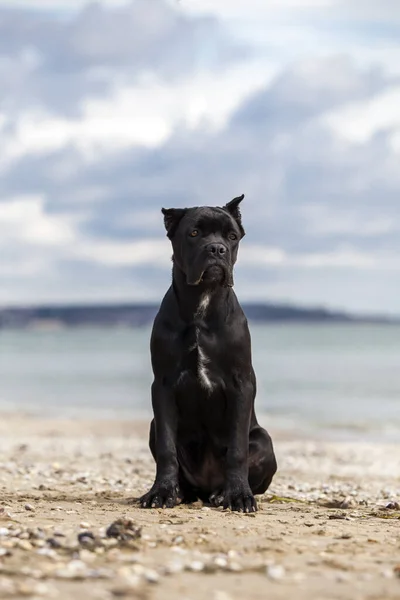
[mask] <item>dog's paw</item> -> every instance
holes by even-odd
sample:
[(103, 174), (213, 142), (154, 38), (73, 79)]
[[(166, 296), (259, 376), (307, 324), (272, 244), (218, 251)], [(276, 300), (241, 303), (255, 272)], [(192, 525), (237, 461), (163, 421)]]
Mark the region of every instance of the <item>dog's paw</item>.
[(139, 499), (139, 503), (142, 508), (172, 508), (178, 504), (180, 500), (180, 493), (178, 484), (167, 482), (155, 482), (150, 491)]
[(225, 509), (230, 509), (233, 511), (244, 512), (249, 513), (257, 511), (257, 503), (248, 485), (242, 484), (236, 484), (234, 485), (227, 485), (223, 490), (213, 493), (210, 498), (211, 505), (218, 507), (222, 507)]

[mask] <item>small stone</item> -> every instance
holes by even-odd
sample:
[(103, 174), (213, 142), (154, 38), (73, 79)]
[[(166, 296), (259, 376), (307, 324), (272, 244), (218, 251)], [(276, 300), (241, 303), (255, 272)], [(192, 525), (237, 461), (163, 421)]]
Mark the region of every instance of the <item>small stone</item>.
[(57, 555), (54, 549), (43, 547), (45, 548), (42, 548), (38, 549), (36, 553), (41, 556), (45, 556), (49, 558), (56, 558), (57, 556)]
[[(80, 559), (84, 562), (87, 563), (93, 563), (96, 559), (96, 555), (92, 552), (88, 550), (84, 549), (82, 549), (79, 554)], [(110, 557), (108, 557), (108, 560), (110, 560)]]
[(142, 585), (142, 581), (140, 577), (136, 575), (130, 574), (124, 575), (119, 585), (110, 591), (114, 597), (124, 597), (126, 596), (131, 597), (131, 592), (139, 589)]
[(40, 582), (34, 582), (32, 583), (26, 582), (17, 584), (17, 591), (20, 595), (24, 596), (35, 597), (55, 597), (58, 595), (57, 591), (53, 588), (44, 583)]
[(222, 557), (216, 557), (214, 560), (214, 564), (218, 567), (222, 569), (226, 569), (228, 564), (228, 562), (226, 558)]
[(33, 512), (35, 511), (35, 509), (32, 505), (27, 503), (26, 505), (25, 503), (25, 507), (24, 507), (26, 511)]
[(30, 539), (39, 540), (45, 540), (46, 538), (46, 533), (42, 528), (38, 528), (33, 530), (32, 529), (28, 529), (29, 540)]
[(80, 580), (81, 579), (87, 578), (87, 569), (86, 564), (79, 560), (73, 560), (64, 567), (56, 570), (55, 577), (62, 579)]
[(19, 540), (18, 545), (19, 548), (23, 550), (29, 551), (33, 549), (33, 547), (31, 543), (29, 541), (22, 539), (23, 540)]
[(236, 562), (230, 562), (228, 565), (228, 570), (232, 572), (239, 572), (243, 571), (243, 566)]
[(81, 545), (90, 546), (94, 546), (95, 544), (95, 537), (93, 533), (89, 531), (85, 531), (78, 534), (78, 540)]
[(106, 536), (110, 538), (114, 538), (121, 542), (125, 542), (135, 540), (140, 538), (141, 534), (142, 528), (129, 519), (118, 519), (109, 526), (106, 531)]
[(91, 524), (87, 522), (81, 522), (80, 524), (80, 528), (85, 529), (89, 529), (91, 526)]
[(1, 509), (0, 507), (0, 519), (3, 520), (11, 520), (12, 518), (11, 514), (2, 507)]
[(184, 570), (184, 566), (183, 562), (176, 560), (168, 563), (165, 568), (165, 573), (168, 575), (176, 574), (180, 573)]
[(154, 584), (159, 582), (160, 578), (159, 573), (158, 575), (157, 571), (151, 569), (147, 569), (144, 574), (144, 576), (147, 582), (150, 583)]
[(54, 538), (48, 538), (46, 541), (49, 546), (54, 549), (58, 549), (62, 547), (61, 543), (56, 539)]
[(177, 536), (173, 541), (174, 544), (181, 544), (184, 540), (185, 539), (181, 536)]
[(192, 561), (187, 565), (187, 569), (190, 571), (196, 572), (200, 572), (204, 570), (205, 569), (205, 565), (204, 562), (200, 561)]
[(65, 534), (60, 531), (56, 530), (54, 532), (54, 537), (66, 537)]
[(281, 565), (276, 565), (275, 564), (267, 566), (266, 573), (268, 577), (272, 580), (277, 581), (282, 579), (285, 575), (285, 570), (283, 566)]
[(398, 502), (389, 502), (385, 507), (386, 509), (391, 510), (400, 510), (400, 506)]
[(117, 575), (121, 578), (127, 578), (131, 576), (133, 572), (131, 568), (126, 566), (122, 566), (124, 567), (120, 567), (117, 571)]

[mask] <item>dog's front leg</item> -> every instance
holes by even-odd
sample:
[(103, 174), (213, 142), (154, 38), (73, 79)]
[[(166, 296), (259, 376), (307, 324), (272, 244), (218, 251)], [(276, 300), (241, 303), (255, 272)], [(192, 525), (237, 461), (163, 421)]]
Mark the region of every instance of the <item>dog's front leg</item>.
[(225, 483), (224, 488), (213, 493), (210, 500), (213, 505), (231, 509), (236, 511), (253, 512), (257, 511), (257, 505), (248, 481), (249, 458), (249, 433), (252, 405), (253, 387), (249, 384), (234, 385), (227, 391), (228, 405), (229, 438), (225, 464)]
[(152, 386), (152, 402), (154, 415), (155, 433), (156, 477), (151, 490), (140, 499), (140, 503), (143, 508), (171, 508), (177, 504), (179, 495), (178, 474), (178, 465), (176, 445), (177, 423), (177, 412), (175, 399), (172, 390), (162, 381), (155, 380)]

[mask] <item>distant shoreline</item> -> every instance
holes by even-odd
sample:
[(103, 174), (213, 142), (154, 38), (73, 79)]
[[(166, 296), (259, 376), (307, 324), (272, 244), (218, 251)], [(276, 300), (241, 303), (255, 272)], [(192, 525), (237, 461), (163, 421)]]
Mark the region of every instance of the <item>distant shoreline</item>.
[[(0, 308), (0, 329), (51, 329), (72, 328), (88, 326), (117, 327), (143, 327), (151, 324), (158, 310), (159, 304), (133, 304), (126, 304), (66, 305), (62, 306), (50, 305)], [(243, 307), (249, 321), (261, 323), (294, 323), (317, 324), (323, 323), (358, 324), (400, 324), (400, 318), (388, 317), (377, 315), (358, 315), (321, 308), (306, 308), (281, 304), (263, 303), (243, 303)]]

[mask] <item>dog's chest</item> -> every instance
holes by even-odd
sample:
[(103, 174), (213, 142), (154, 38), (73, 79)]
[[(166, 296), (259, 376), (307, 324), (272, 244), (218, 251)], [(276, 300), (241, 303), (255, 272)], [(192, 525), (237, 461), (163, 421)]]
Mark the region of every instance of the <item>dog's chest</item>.
[(204, 294), (201, 299), (197, 310), (194, 329), (191, 342), (187, 350), (188, 358), (181, 372), (180, 380), (183, 380), (189, 373), (194, 374), (198, 382), (203, 389), (210, 392), (215, 388), (215, 381), (213, 381), (212, 372), (210, 366), (210, 357), (208, 352), (204, 334), (202, 333), (201, 322), (205, 318), (211, 299), (208, 294)]
[[(209, 357), (207, 356), (205, 347), (201, 342), (201, 332), (200, 327), (196, 327), (195, 331), (197, 350), (197, 373), (200, 384), (206, 389), (210, 391), (214, 388), (213, 383), (210, 377), (209, 367), (208, 369), (209, 361)], [(202, 297), (197, 312), (196, 317), (200, 320), (205, 317), (210, 303), (211, 298), (209, 294), (205, 293)]]
[(198, 330), (196, 331), (197, 349), (197, 373), (198, 379), (202, 387), (209, 391), (212, 391), (214, 387), (209, 367), (210, 359), (206, 352), (205, 348), (201, 345), (200, 336), (200, 331)]

